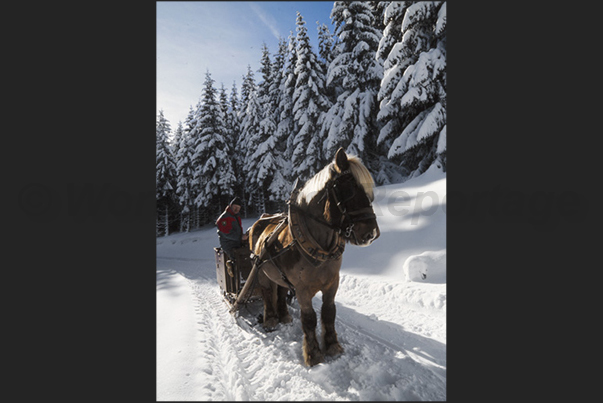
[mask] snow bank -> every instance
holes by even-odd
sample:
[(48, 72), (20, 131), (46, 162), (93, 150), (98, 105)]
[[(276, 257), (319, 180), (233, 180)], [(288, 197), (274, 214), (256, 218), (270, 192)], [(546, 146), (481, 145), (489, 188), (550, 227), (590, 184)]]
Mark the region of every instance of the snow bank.
[(438, 283), (446, 283), (446, 253), (444, 249), (439, 251), (426, 251), (419, 255), (413, 255), (406, 260), (403, 266), (404, 273), (408, 281), (412, 281)]

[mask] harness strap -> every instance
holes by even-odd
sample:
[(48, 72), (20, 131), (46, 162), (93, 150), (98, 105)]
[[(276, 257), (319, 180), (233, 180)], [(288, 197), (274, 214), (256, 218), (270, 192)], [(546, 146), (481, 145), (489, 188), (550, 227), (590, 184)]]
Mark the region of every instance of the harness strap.
[(243, 288), (240, 292), (230, 311), (231, 313), (236, 312), (245, 301), (247, 301), (249, 295), (252, 287), (255, 286), (256, 274), (260, 267), (266, 261), (262, 261), (263, 258), (269, 251), (266, 245), (271, 245), (277, 237), (280, 232), (285, 228), (285, 225), (288, 220), (286, 215), (282, 214), (282, 219), (275, 229), (265, 241), (264, 246), (260, 252), (260, 256), (256, 255), (252, 252), (253, 266), (251, 271)]
[(316, 267), (328, 260), (338, 259), (343, 253), (345, 248), (345, 238), (339, 235), (339, 228), (336, 229), (335, 240), (330, 249), (326, 250), (322, 248), (310, 233), (305, 222), (300, 218), (299, 214), (300, 208), (291, 203), (289, 205), (289, 228), (299, 248), (304, 256), (310, 263)]
[[(272, 219), (279, 216), (283, 218), (269, 237), (265, 239), (264, 244), (260, 253), (260, 256), (254, 255), (254, 262), (258, 265), (258, 269), (267, 262), (271, 262), (278, 270), (281, 276), (281, 278), (287, 285), (294, 297), (295, 295), (295, 289), (292, 283), (288, 279), (285, 274), (275, 260), (277, 258), (291, 250), (297, 243), (295, 239), (291, 243), (274, 255), (272, 253), (270, 249), (273, 244), (277, 240), (278, 236), (284, 229), (288, 221), (288, 216), (283, 213), (279, 214), (276, 214), (270, 217), (263, 217)], [(267, 259), (263, 260), (261, 259), (267, 254)]]
[(269, 249), (267, 251), (268, 259), (262, 262), (260, 266), (269, 261), (278, 269), (280, 275), (282, 280), (286, 283), (293, 296), (297, 295), (295, 294), (295, 288), (291, 282), (290, 282), (285, 274), (277, 263), (274, 259), (288, 252), (296, 243), (295, 239), (294, 241), (281, 250), (276, 255), (272, 255)]

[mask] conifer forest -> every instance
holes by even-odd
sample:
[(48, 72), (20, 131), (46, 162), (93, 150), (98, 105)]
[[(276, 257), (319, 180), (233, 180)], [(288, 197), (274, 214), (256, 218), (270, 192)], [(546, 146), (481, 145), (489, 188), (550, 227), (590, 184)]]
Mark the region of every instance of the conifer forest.
[[(233, 197), (239, 196), (244, 202), (241, 213), (244, 218), (286, 210), (286, 203), (296, 179), (305, 182), (332, 160), (338, 148), (343, 147), (348, 154), (359, 156), (372, 174), (377, 186), (401, 182), (421, 174), (433, 165), (446, 171), (446, 2), (414, 1), (335, 1), (330, 16), (333, 32), (324, 24), (308, 27), (301, 14), (297, 13), (294, 32), (279, 41), (278, 48), (271, 52), (264, 43), (258, 56), (261, 68), (254, 72), (249, 65), (240, 85), (233, 81), (232, 88), (218, 87), (207, 70), (199, 103), (191, 107), (184, 122), (170, 123), (159, 110), (156, 123), (156, 172), (157, 236), (192, 230), (215, 221)], [(318, 29), (319, 44), (311, 44), (307, 29)]]

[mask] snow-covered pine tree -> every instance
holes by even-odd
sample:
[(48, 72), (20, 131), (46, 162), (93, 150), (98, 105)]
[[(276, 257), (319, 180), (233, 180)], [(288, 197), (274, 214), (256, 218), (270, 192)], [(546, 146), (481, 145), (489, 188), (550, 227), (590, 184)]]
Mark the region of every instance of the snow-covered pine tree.
[(335, 39), (329, 30), (328, 26), (325, 23), (321, 24), (317, 20), (317, 25), (319, 46), (318, 46), (321, 65), (325, 72), (330, 64), (335, 58), (334, 51), (335, 43)]
[(325, 117), (322, 134), (326, 139), (323, 149), (325, 156), (333, 156), (339, 147), (344, 147), (348, 153), (358, 155), (367, 163), (370, 157), (369, 150), (374, 149), (374, 134), (378, 129), (376, 118), (378, 112), (377, 95), (383, 71), (381, 63), (375, 59), (375, 54), (382, 34), (373, 27), (373, 12), (367, 2), (351, 2), (335, 1), (330, 17), (335, 25), (335, 33), (339, 39), (337, 47), (339, 54), (330, 65), (327, 76), (327, 85), (340, 86), (343, 91), (338, 97), (336, 102), (329, 110)]
[[(326, 74), (330, 65), (337, 55), (336, 50), (336, 39), (330, 32), (326, 24), (321, 24), (317, 21), (319, 48), (319, 62), (321, 65), (323, 72)], [(330, 104), (335, 103), (338, 95), (339, 95), (336, 91), (334, 86), (327, 86), (325, 82), (325, 92)]]
[(291, 155), (293, 150), (292, 143), (294, 138), (293, 134), (295, 130), (294, 126), (292, 108), (293, 110), (293, 95), (295, 88), (296, 77), (294, 72), (297, 59), (296, 48), (296, 38), (291, 30), (288, 40), (288, 56), (281, 76), (279, 88), (280, 98), (279, 106), (280, 116), (277, 126), (276, 136), (280, 139), (284, 139), (285, 148), (283, 156), (284, 163), (283, 168), (283, 172), (286, 182), (292, 183), (292, 176)]
[[(258, 98), (258, 91), (254, 90), (249, 95), (244, 119), (241, 123), (241, 145), (237, 148), (248, 157), (250, 153), (255, 150), (260, 142), (259, 138), (260, 134), (260, 124), (262, 120), (262, 112)], [(256, 213), (263, 210), (263, 206), (257, 206), (262, 202), (257, 199), (255, 192), (256, 188), (253, 181), (252, 172), (256, 167), (250, 166), (246, 157), (240, 173), (243, 177), (245, 204), (251, 203), (251, 212)], [(251, 197), (256, 199), (250, 200)]]
[(170, 146), (172, 151), (172, 155), (175, 157), (177, 154), (179, 149), (180, 143), (180, 141), (184, 133), (183, 125), (181, 121), (179, 121), (171, 139)]
[(225, 158), (229, 161), (227, 163), (219, 162), (218, 169), (218, 184), (223, 194), (220, 200), (220, 208), (228, 204), (237, 187), (238, 181), (234, 165), (233, 154), (236, 137), (234, 132), (231, 128), (231, 121), (229, 112), (230, 108), (228, 99), (224, 85), (222, 84), (219, 96), (220, 112), (222, 124), (222, 137), (226, 147), (221, 158)]
[(258, 85), (257, 100), (260, 113), (260, 120), (257, 132), (250, 132), (247, 145), (245, 171), (248, 185), (247, 190), (254, 195), (255, 204), (253, 209), (259, 213), (266, 212), (267, 191), (276, 169), (276, 161), (273, 156), (274, 144), (274, 134), (276, 130), (276, 123), (274, 94), (269, 93), (272, 85), (272, 63), (267, 45), (263, 43), (262, 50), (261, 66), (259, 71), (262, 75), (262, 80)]
[[(231, 102), (230, 102), (223, 83), (222, 82), (219, 94), (219, 100), (220, 108), (224, 125), (224, 132), (223, 134), (224, 140), (231, 150), (233, 149), (236, 142), (237, 136), (233, 126), (238, 126), (236, 120), (236, 116), (231, 110)], [(234, 86), (233, 89), (236, 95), (236, 89)]]
[[(198, 189), (193, 183), (193, 173), (194, 175), (193, 162), (194, 144), (195, 144), (197, 116), (196, 111), (191, 106), (187, 117), (185, 120), (183, 134), (180, 138), (180, 142), (176, 156), (177, 182), (176, 193), (181, 210), (181, 225), (183, 229), (188, 232), (191, 228), (197, 226), (197, 211), (194, 201), (198, 193)], [(199, 103), (197, 109), (201, 106)]]
[[(368, 1), (369, 6), (373, 12), (374, 22), (373, 26), (379, 31), (381, 32), (385, 29), (384, 16), (386, 9), (392, 1)], [(397, 2), (400, 3), (405, 3), (403, 2)]]
[(191, 214), (194, 210), (194, 200), (196, 196), (193, 192), (192, 186), (193, 170), (192, 162), (193, 148), (193, 144), (190, 132), (192, 128), (191, 125), (194, 115), (192, 107), (185, 121), (185, 127), (179, 139), (179, 143), (176, 158), (176, 174), (177, 178), (176, 193), (181, 210), (180, 223), (181, 221), (181, 231), (189, 231), (191, 227)]
[(251, 95), (258, 90), (255, 81), (254, 74), (249, 64), (247, 67), (247, 74), (243, 76), (241, 91), (241, 99), (239, 103), (239, 107), (238, 118), (240, 126), (239, 135), (236, 142), (235, 171), (239, 180), (239, 188), (242, 193), (239, 194), (245, 204), (242, 208), (242, 213), (244, 217), (247, 217), (247, 179), (245, 175), (245, 160), (246, 150), (248, 149), (247, 140), (248, 140), (245, 129), (245, 122), (247, 119), (247, 112)]
[[(230, 113), (230, 107), (228, 98), (225, 87), (222, 82), (219, 97), (220, 108), (224, 127), (223, 136), (224, 140), (228, 147), (231, 157), (236, 138), (235, 134), (232, 128), (232, 116)], [(233, 193), (236, 190), (238, 181), (234, 169), (234, 164), (231, 159), (229, 166), (224, 167), (220, 166), (221, 171), (219, 184), (224, 188), (231, 188)], [(224, 197), (228, 198), (228, 194)]]
[(284, 73), (285, 64), (288, 56), (287, 42), (282, 36), (279, 40), (278, 49), (274, 57), (274, 62), (272, 63), (271, 82), (269, 91), (272, 96), (270, 109), (274, 111), (274, 116), (276, 127), (268, 141), (272, 148), (272, 156), (274, 160), (273, 176), (268, 187), (268, 201), (271, 205), (268, 211), (284, 211), (286, 207), (285, 203), (291, 190), (290, 182), (286, 181), (287, 170), (290, 164), (285, 158), (287, 139), (289, 135), (278, 131), (282, 111), (281, 106), (282, 102), (281, 79)]
[(284, 147), (284, 139), (279, 138), (276, 130), (278, 121), (280, 117), (280, 96), (279, 85), (286, 56), (286, 43), (282, 38), (279, 42), (279, 50), (275, 56), (275, 62), (270, 62), (268, 49), (264, 44), (260, 71), (263, 79), (258, 86), (258, 100), (262, 116), (257, 137), (250, 138), (249, 148), (250, 152), (247, 161), (249, 184), (249, 191), (254, 193), (256, 203), (255, 208), (256, 212), (271, 211), (284, 208), (285, 192), (287, 185), (284, 179), (283, 172), (284, 161), (283, 157)]
[[(219, 99), (220, 109), (222, 113), (225, 127), (228, 128), (227, 119), (229, 107), (228, 94), (227, 96), (226, 90), (223, 83), (221, 83), (221, 86), (219, 92)], [(229, 140), (228, 139), (230, 135), (230, 132), (226, 132), (228, 133), (225, 133), (225, 140)]]
[[(382, 81), (380, 121), (384, 124), (378, 139), (378, 143), (387, 147), (391, 143), (388, 153), (389, 158), (411, 172), (411, 177), (423, 173), (437, 158), (445, 170), (446, 94), (446, 38), (445, 34), (446, 20), (446, 2), (412, 2), (405, 10), (401, 23), (402, 38), (390, 50), (385, 64), (389, 67)], [(400, 18), (400, 9), (393, 9), (391, 4), (385, 15), (395, 16), (396, 26)]]
[(169, 135), (171, 132), (171, 126), (169, 122), (164, 116), (163, 110), (160, 110), (158, 116), (156, 124), (156, 199), (159, 200), (160, 198), (169, 196), (170, 191), (173, 189), (172, 182), (175, 175), (175, 166), (170, 148), (168, 142)]
[(194, 176), (196, 168), (195, 165), (195, 161), (193, 157), (197, 143), (199, 142), (200, 132), (200, 127), (198, 124), (201, 114), (202, 103), (200, 98), (194, 110), (190, 108), (193, 113), (191, 118), (190, 114), (185, 121), (185, 134), (188, 133), (190, 145), (190, 159), (192, 168), (192, 172), (190, 176), (189, 186), (191, 191), (192, 201), (190, 214), (191, 226), (193, 229), (202, 226), (199, 208), (196, 205), (195, 201), (197, 197), (201, 192), (201, 185), (198, 181), (194, 180)]
[(171, 150), (168, 141), (171, 131), (171, 127), (168, 120), (164, 116), (163, 110), (160, 110), (158, 116), (156, 124), (156, 190), (157, 222), (156, 231), (157, 235), (163, 234), (169, 236), (170, 211), (174, 206), (174, 186), (176, 182), (176, 168)]
[(245, 116), (250, 96), (251, 93), (257, 89), (253, 72), (249, 64), (247, 67), (247, 74), (243, 76), (242, 80), (241, 93), (240, 107), (239, 112), (239, 121), (242, 122), (245, 118)]
[(293, 103), (293, 116), (295, 132), (294, 131), (293, 150), (291, 158), (294, 176), (303, 181), (307, 180), (320, 170), (326, 161), (333, 157), (324, 158), (322, 154), (323, 137), (321, 135), (320, 127), (322, 114), (326, 112), (330, 106), (324, 90), (324, 73), (316, 55), (311, 47), (309, 38), (302, 15), (298, 11), (296, 20), (297, 30), (297, 59), (294, 71), (296, 81), (292, 99)]
[(240, 128), (239, 114), (240, 108), (240, 102), (239, 102), (237, 89), (235, 80), (233, 83), (229, 100), (229, 106), (227, 118), (228, 122), (228, 126), (232, 131), (233, 137), (233, 141), (237, 141)]
[[(271, 95), (271, 108), (273, 109), (275, 122), (278, 128), (280, 122), (282, 109), (281, 104), (282, 99), (281, 86), (281, 80), (284, 74), (284, 70), (288, 55), (287, 42), (284, 38), (279, 37), (278, 49), (274, 56), (274, 60), (272, 66), (269, 92)], [(275, 152), (281, 154), (285, 151), (286, 137), (279, 133), (275, 130), (273, 135), (276, 136)]]
[[(416, 41), (408, 39), (403, 41), (402, 23), (408, 7), (413, 3), (394, 1), (386, 8), (384, 18), (386, 24), (377, 54), (378, 59), (383, 61), (384, 67), (384, 75), (378, 97), (380, 104), (380, 110), (378, 114), (378, 119), (382, 126), (377, 142), (383, 154), (387, 155), (394, 139), (398, 137), (408, 122), (402, 119), (400, 98), (403, 94), (399, 91), (394, 91), (399, 83), (407, 67), (416, 62), (418, 55), (416, 47)], [(416, 35), (418, 30), (411, 30), (406, 35)], [(419, 48), (419, 52), (426, 50)], [(422, 41), (423, 47), (426, 41)]]
[[(233, 197), (238, 196), (243, 197), (244, 193), (242, 188), (243, 182), (242, 172), (244, 163), (242, 150), (238, 150), (237, 146), (241, 133), (240, 110), (240, 104), (236, 84), (233, 80), (233, 84), (229, 100), (229, 106), (226, 118), (226, 127), (230, 134), (227, 141), (231, 152), (231, 157), (233, 161), (233, 165), (236, 181), (233, 191)], [(244, 215), (245, 210), (244, 206), (242, 206)]]
[(179, 165), (178, 156), (180, 152), (180, 146), (183, 142), (184, 132), (183, 125), (181, 121), (179, 121), (173, 137), (171, 146), (175, 167), (175, 174), (173, 190), (173, 194), (174, 200), (178, 202), (180, 213), (178, 221), (180, 225), (179, 226), (179, 231), (182, 232), (184, 228), (184, 224), (182, 221), (182, 208), (179, 203), (179, 198), (177, 190), (178, 186), (178, 163)]
[(199, 188), (199, 193), (195, 200), (196, 207), (200, 209), (202, 214), (201, 224), (206, 223), (221, 213), (233, 191), (234, 179), (234, 172), (229, 148), (224, 139), (225, 128), (222, 113), (216, 95), (216, 91), (213, 85), (214, 81), (207, 70), (197, 124), (198, 137), (195, 142), (193, 157), (193, 164), (194, 168), (193, 181)]

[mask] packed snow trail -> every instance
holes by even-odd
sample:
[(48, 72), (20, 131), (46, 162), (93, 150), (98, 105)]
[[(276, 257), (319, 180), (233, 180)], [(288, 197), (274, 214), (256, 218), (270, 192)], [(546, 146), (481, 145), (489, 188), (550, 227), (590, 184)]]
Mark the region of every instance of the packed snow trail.
[[(231, 401), (248, 400), (446, 400), (446, 313), (445, 244), (419, 252), (416, 248), (408, 252), (404, 260), (389, 259), (389, 266), (398, 270), (370, 276), (370, 268), (365, 267), (365, 275), (360, 274), (362, 261), (354, 257), (371, 253), (372, 246), (361, 248), (348, 245), (344, 256), (339, 290), (335, 299), (337, 308), (336, 329), (345, 353), (310, 369), (303, 364), (301, 327), (299, 306), (295, 299), (289, 309), (294, 321), (287, 325), (280, 324), (274, 332), (265, 333), (254, 316), (261, 311), (261, 301), (253, 302), (241, 310), (238, 318), (230, 314), (217, 283), (213, 250), (218, 244), (215, 229), (211, 227), (186, 234), (157, 238), (157, 400), (227, 400)], [(443, 220), (436, 213), (420, 226), (424, 235), (432, 222), (436, 224), (432, 231), (440, 232)], [(322, 294), (318, 293), (313, 302), (319, 321)], [(392, 255), (402, 253), (398, 243), (390, 246)], [(253, 223), (254, 218), (242, 221), (245, 229)], [(385, 213), (381, 218), (386, 224), (393, 219)], [(395, 232), (390, 231), (390, 238), (395, 239)], [(382, 245), (380, 254), (388, 249)], [(320, 323), (316, 329), (320, 338)]]

